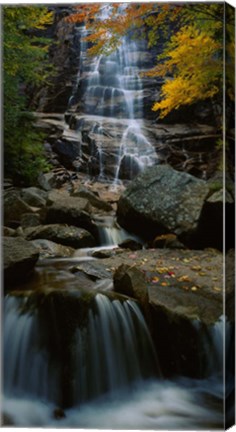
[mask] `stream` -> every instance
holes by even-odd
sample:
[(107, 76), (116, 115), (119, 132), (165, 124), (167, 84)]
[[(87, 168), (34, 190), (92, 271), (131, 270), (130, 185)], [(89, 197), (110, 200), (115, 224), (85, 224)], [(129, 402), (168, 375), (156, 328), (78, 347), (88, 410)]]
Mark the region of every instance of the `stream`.
[[(223, 362), (222, 351), (224, 324), (223, 319), (214, 325), (209, 334), (215, 347), (215, 351), (208, 352), (209, 362), (205, 379), (193, 379), (182, 376), (164, 379), (158, 364), (158, 352), (154, 347), (146, 324), (138, 305), (131, 300), (123, 301), (109, 299), (106, 295), (112, 288), (112, 280), (100, 280), (95, 283), (93, 300), (88, 309), (88, 318), (86, 324), (71, 324), (74, 329), (64, 334), (64, 329), (67, 324), (66, 308), (63, 317), (54, 298), (54, 309), (48, 299), (51, 292), (68, 292), (68, 298), (82, 298), (77, 278), (69, 269), (76, 263), (89, 262), (96, 259), (91, 256), (94, 248), (77, 250), (72, 258), (64, 259), (47, 259), (40, 261), (36, 268), (35, 278), (30, 285), (30, 289), (7, 295), (4, 302), (4, 387), (3, 412), (12, 423), (22, 427), (41, 427), (123, 429), (219, 429), (223, 427), (223, 385), (222, 366)], [(111, 227), (103, 228), (104, 244), (96, 249), (110, 249), (117, 247), (116, 240), (124, 239), (125, 234), (117, 229), (113, 233)], [(41, 302), (34, 298), (34, 293), (43, 291)], [(70, 374), (64, 376), (64, 368), (70, 364)], [(65, 334), (71, 339), (66, 347), (65, 342)], [(65, 376), (69, 383), (62, 384)], [(229, 393), (233, 390), (233, 382), (231, 388), (226, 389)], [(206, 351), (208, 344), (203, 340)], [(41, 304), (45, 304), (46, 314)], [(68, 399), (65, 403), (65, 392)], [(47, 306), (50, 312), (47, 316)]]

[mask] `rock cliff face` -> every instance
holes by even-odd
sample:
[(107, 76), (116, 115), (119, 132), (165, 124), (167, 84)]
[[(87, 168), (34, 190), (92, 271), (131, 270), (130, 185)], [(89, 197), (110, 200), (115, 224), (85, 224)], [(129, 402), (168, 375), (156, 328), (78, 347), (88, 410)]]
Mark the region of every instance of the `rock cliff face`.
[[(88, 32), (82, 24), (67, 24), (63, 18), (71, 12), (70, 7), (56, 7), (53, 36), (56, 42), (52, 52), (52, 62), (56, 67), (57, 75), (50, 90), (42, 90), (38, 110), (45, 114), (40, 115), (40, 126), (48, 131), (48, 141), (55, 160), (68, 169), (85, 173), (90, 177), (116, 185), (124, 180), (130, 180), (146, 167), (167, 162), (176, 169), (185, 171), (201, 178), (207, 178), (211, 176), (217, 165), (219, 151), (216, 145), (218, 138), (213, 111), (208, 103), (177, 111), (161, 122), (156, 119), (156, 115), (151, 109), (154, 101), (159, 101), (163, 79), (144, 77), (142, 73), (152, 68), (156, 61), (157, 50), (149, 50), (145, 38), (138, 40), (124, 38), (120, 47), (109, 56), (102, 55), (93, 57), (88, 56), (88, 43), (84, 40)], [(64, 113), (64, 119), (58, 117), (58, 113)]]

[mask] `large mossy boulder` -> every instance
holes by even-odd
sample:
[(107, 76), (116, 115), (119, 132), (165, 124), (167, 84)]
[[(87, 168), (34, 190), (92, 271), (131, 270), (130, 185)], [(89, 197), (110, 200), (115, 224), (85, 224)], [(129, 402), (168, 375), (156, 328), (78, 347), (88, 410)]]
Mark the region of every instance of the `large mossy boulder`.
[(15, 285), (21, 282), (26, 280), (31, 274), (38, 259), (39, 253), (37, 249), (29, 242), (19, 237), (16, 238), (12, 237), (4, 237), (3, 242), (3, 251), (4, 273), (4, 283), (6, 287), (11, 285)]
[(154, 239), (156, 236), (171, 233), (177, 235), (178, 239), (190, 248), (203, 248), (208, 246), (213, 247), (222, 248), (222, 226), (223, 202), (217, 206), (209, 201), (211, 193), (210, 189), (206, 181), (197, 178), (184, 172), (180, 172), (175, 170), (168, 165), (159, 165), (148, 168), (134, 179), (120, 198), (117, 211), (118, 223), (126, 229), (137, 234), (147, 240)]

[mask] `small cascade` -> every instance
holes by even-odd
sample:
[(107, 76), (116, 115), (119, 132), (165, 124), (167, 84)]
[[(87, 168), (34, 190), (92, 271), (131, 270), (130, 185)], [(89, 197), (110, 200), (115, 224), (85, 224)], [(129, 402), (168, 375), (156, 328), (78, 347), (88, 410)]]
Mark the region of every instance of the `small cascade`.
[(225, 366), (225, 360), (230, 354), (231, 340), (232, 326), (228, 320), (222, 315), (214, 325), (207, 326), (203, 325), (200, 321), (194, 321), (193, 324), (197, 331), (199, 339), (199, 343), (202, 348), (203, 368), (203, 376), (222, 376)]
[[(99, 170), (98, 179), (102, 181), (107, 177), (111, 177), (111, 167), (105, 166), (106, 138), (103, 134), (102, 127), (104, 121), (120, 119), (121, 123), (112, 135), (113, 143), (109, 144), (111, 153), (115, 148), (115, 160), (113, 170), (113, 182), (115, 186), (123, 179), (131, 179), (146, 167), (158, 162), (155, 149), (149, 140), (143, 124), (143, 94), (142, 81), (140, 77), (140, 62), (138, 54), (142, 41), (135, 42), (131, 37), (124, 37), (121, 44), (117, 50), (109, 55), (99, 55), (94, 58), (90, 58), (87, 52), (89, 47), (85, 39), (89, 32), (84, 26), (77, 29), (81, 36), (80, 53), (80, 62), (77, 80), (77, 97), (75, 90), (68, 106), (68, 111), (72, 111), (73, 101), (80, 100), (78, 111), (84, 114), (84, 119), (89, 120), (93, 125), (92, 117), (95, 117), (94, 124), (90, 130), (90, 137), (94, 134), (96, 128), (96, 134), (100, 134), (99, 138), (94, 162)], [(97, 19), (104, 20), (109, 17), (110, 5), (104, 5), (100, 11), (100, 15)], [(83, 122), (77, 126), (77, 132), (83, 132)], [(121, 7), (119, 13), (123, 13)]]
[(116, 221), (113, 217), (107, 217), (105, 218), (96, 218), (95, 221), (96, 222), (99, 235), (100, 245), (104, 247), (105, 246), (116, 246), (120, 244), (126, 240), (133, 240), (143, 245), (143, 242), (138, 236), (131, 234), (124, 229), (120, 227)]
[(41, 341), (38, 317), (37, 312), (33, 313), (29, 310), (25, 310), (25, 306), (27, 302), (27, 297), (6, 296), (5, 300), (4, 321), (4, 343), (3, 347), (4, 357), (3, 361), (4, 371), (4, 393), (8, 396), (29, 396), (36, 399), (59, 401), (56, 382), (59, 380), (58, 370), (50, 367), (49, 353), (41, 346)]
[[(29, 293), (29, 297), (14, 296), (8, 295), (5, 300), (4, 345), (4, 394), (8, 397), (26, 397), (52, 402), (60, 406), (73, 406), (98, 397), (104, 394), (112, 394), (122, 389), (126, 389), (133, 383), (157, 375), (157, 359), (150, 335), (144, 319), (136, 303), (132, 301), (111, 300), (103, 294), (96, 294), (87, 309), (87, 316), (82, 325), (76, 324), (73, 314), (80, 315), (79, 308), (81, 294), (77, 294), (77, 299), (73, 299), (75, 294), (65, 298), (63, 302), (65, 306), (61, 309), (60, 295), (48, 297), (46, 294), (36, 301)], [(72, 307), (73, 301), (78, 304), (77, 313)], [(67, 309), (68, 302), (71, 322), (68, 322)]]

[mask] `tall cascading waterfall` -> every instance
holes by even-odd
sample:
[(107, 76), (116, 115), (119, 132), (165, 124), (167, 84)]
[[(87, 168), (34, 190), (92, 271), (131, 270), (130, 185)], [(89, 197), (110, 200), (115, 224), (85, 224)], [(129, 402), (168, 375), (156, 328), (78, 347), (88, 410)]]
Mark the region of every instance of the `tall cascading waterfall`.
[[(71, 296), (63, 298), (63, 309), (60, 309), (62, 305), (60, 295), (56, 293), (48, 294), (21, 296), (8, 295), (5, 299), (4, 324), (4, 394), (8, 397), (28, 397), (53, 403), (57, 406), (66, 407), (80, 404), (106, 394), (111, 395), (115, 392), (129, 388), (132, 384), (157, 375), (157, 359), (148, 328), (137, 304), (132, 300), (122, 301), (116, 299), (112, 301), (103, 294), (95, 294), (87, 308), (87, 313), (83, 325), (77, 321), (77, 315), (81, 315), (80, 303), (85, 311), (87, 303), (80, 298), (83, 294), (74, 292)], [(76, 306), (72, 307), (73, 301)]]
[[(84, 26), (78, 29), (81, 37), (80, 52), (80, 62), (76, 85), (67, 110), (72, 112), (80, 98), (76, 127), (78, 134), (88, 133), (84, 123), (89, 124), (89, 132), (91, 158), (90, 165), (96, 165), (98, 173), (98, 180), (109, 178), (116, 184), (122, 179), (130, 179), (147, 166), (153, 165), (158, 161), (155, 149), (149, 140), (144, 129), (143, 116), (143, 94), (142, 81), (140, 77), (140, 71), (139, 48), (142, 42), (136, 42), (128, 37), (123, 38), (122, 43), (116, 51), (109, 55), (100, 55), (91, 59), (88, 54), (88, 44), (85, 39), (89, 33)], [(106, 19), (109, 15), (109, 6), (101, 7), (100, 20)], [(105, 130), (108, 122), (110, 126), (110, 131)]]

